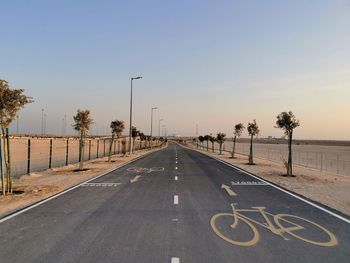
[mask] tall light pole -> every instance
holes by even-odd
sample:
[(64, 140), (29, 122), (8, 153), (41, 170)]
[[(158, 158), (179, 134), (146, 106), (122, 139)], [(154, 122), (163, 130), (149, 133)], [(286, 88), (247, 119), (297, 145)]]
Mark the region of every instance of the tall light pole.
[(43, 132), (44, 130), (44, 135), (46, 135), (46, 119), (47, 115), (45, 112), (44, 117), (44, 129)]
[(43, 108), (41, 109), (42, 115), (41, 131), (42, 137), (44, 134), (44, 109)]
[(66, 131), (67, 125), (67, 116), (65, 113), (64, 118), (64, 136), (68, 135), (67, 134), (67, 129)]
[(17, 115), (16, 123), (17, 121), (16, 129), (16, 133), (18, 137), (19, 131), (19, 115)]
[(158, 133), (158, 137), (160, 137), (160, 125), (161, 121), (165, 120), (163, 119), (159, 119)]
[(139, 76), (137, 77), (131, 77), (131, 85), (130, 102), (130, 121), (129, 138), (129, 153), (131, 156), (132, 148), (132, 105), (133, 89), (133, 80), (141, 79), (143, 77)]
[(155, 110), (159, 108), (157, 107), (152, 107), (151, 110), (151, 128), (150, 132), (151, 140), (151, 149), (152, 147), (152, 137), (153, 123), (153, 110)]

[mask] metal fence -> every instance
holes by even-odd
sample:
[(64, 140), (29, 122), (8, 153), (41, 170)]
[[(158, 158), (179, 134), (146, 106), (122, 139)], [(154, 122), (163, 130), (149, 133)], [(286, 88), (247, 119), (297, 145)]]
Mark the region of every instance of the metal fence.
[[(309, 168), (341, 175), (350, 176), (350, 147), (344, 146), (329, 146), (307, 145), (293, 145), (293, 164)], [(256, 144), (253, 145), (253, 156), (259, 158), (268, 160), (283, 164), (288, 159), (288, 150), (286, 144)], [(247, 155), (249, 154), (249, 143), (236, 143), (236, 153)], [(226, 152), (232, 152), (233, 143), (229, 141), (226, 141), (223, 146), (223, 150)], [(207, 143), (205, 142), (199, 146), (203, 149), (207, 149)], [(219, 151), (219, 145), (214, 142), (214, 147), (215, 151)], [(209, 151), (212, 147), (211, 142), (209, 142)]]
[[(79, 161), (79, 138), (73, 138), (13, 138), (11, 141), (11, 163), (13, 175), (15, 177), (32, 172), (36, 172), (48, 169), (76, 163)], [(111, 138), (86, 138), (84, 145), (84, 161), (108, 156)], [(122, 154), (122, 138), (118, 139), (115, 139), (112, 145), (112, 154)], [(150, 147), (150, 142), (136, 140), (133, 146), (134, 151), (136, 151)], [(160, 145), (160, 143), (154, 140), (151, 146), (156, 147)], [(129, 148), (129, 144), (127, 139), (125, 147), (127, 152)]]

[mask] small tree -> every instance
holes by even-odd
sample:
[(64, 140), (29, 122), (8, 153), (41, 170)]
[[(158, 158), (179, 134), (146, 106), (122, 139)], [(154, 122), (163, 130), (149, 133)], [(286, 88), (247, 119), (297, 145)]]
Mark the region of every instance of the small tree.
[(235, 125), (233, 133), (234, 137), (233, 138), (233, 145), (232, 154), (232, 158), (235, 158), (235, 151), (236, 141), (237, 137), (240, 137), (245, 127), (244, 126), (242, 123), (239, 123)]
[(110, 127), (112, 131), (112, 137), (109, 148), (109, 153), (108, 162), (112, 161), (111, 160), (112, 152), (112, 146), (114, 142), (115, 136), (119, 139), (125, 127), (125, 125), (123, 121), (116, 120), (111, 122)]
[(277, 122), (276, 120), (277, 127), (275, 128), (279, 128), (283, 130), (284, 130), (285, 135), (288, 136), (288, 157), (287, 172), (287, 176), (293, 176), (292, 167), (292, 143), (293, 131), (296, 127), (300, 126), (300, 124), (299, 120), (297, 120), (291, 110), (288, 112), (284, 112), (280, 113), (277, 117)]
[(75, 122), (73, 126), (76, 131), (80, 132), (79, 154), (79, 171), (83, 170), (84, 154), (84, 141), (87, 134), (93, 122), (92, 118), (90, 116), (90, 111), (88, 110), (77, 110), (77, 114), (73, 117)]
[(142, 142), (146, 140), (146, 136), (143, 132), (139, 132), (140, 142), (140, 151), (142, 148)]
[(205, 135), (204, 138), (205, 142), (206, 140), (207, 147), (207, 151), (209, 151), (209, 135)]
[(222, 133), (217, 133), (217, 135), (216, 139), (219, 144), (219, 151), (220, 151), (219, 153), (221, 156), (222, 152), (222, 144), (223, 144), (225, 140), (226, 134)]
[[(3, 142), (3, 150), (0, 146), (1, 155), (4, 159), (5, 167), (2, 167), (2, 161), (0, 158), (2, 189), (2, 194), (4, 195), (6, 190), (9, 194), (13, 192), (12, 176), (11, 167), (10, 142), (10, 136), (9, 127), (12, 121), (16, 118), (18, 111), (22, 108), (27, 104), (33, 102), (32, 98), (24, 95), (24, 89), (11, 89), (8, 82), (0, 79), (0, 123), (1, 127), (0, 140), (2, 136)], [(5, 182), (4, 173), (6, 169), (7, 190), (5, 188)]]
[(214, 144), (216, 140), (216, 138), (211, 135), (209, 135), (209, 139), (212, 144), (212, 152), (214, 152)]
[(253, 137), (258, 135), (260, 131), (255, 119), (254, 119), (252, 123), (248, 123), (247, 129), (248, 133), (250, 136), (250, 145), (249, 160), (249, 164), (252, 165), (254, 164), (253, 157)]
[(131, 150), (134, 150), (135, 145), (135, 141), (136, 139), (139, 135), (139, 130), (137, 130), (137, 128), (133, 126), (132, 127), (132, 133), (133, 145), (133, 149)]
[(204, 138), (204, 137), (200, 135), (198, 138), (198, 139), (200, 142), (201, 148), (203, 146)]

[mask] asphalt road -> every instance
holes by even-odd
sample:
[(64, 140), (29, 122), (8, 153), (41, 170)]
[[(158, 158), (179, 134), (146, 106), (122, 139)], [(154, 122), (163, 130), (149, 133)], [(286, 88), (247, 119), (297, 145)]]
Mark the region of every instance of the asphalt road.
[[(173, 262), (307, 262), (350, 262), (350, 224), (322, 210), (223, 163), (197, 152), (182, 147), (170, 142), (167, 148), (157, 151), (104, 176), (79, 187), (45, 203), (0, 223), (0, 262)], [(254, 211), (239, 211), (249, 209)]]

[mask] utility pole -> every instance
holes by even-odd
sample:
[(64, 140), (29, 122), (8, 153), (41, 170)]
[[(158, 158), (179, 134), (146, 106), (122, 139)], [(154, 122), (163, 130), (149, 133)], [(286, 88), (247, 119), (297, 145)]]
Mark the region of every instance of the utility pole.
[(16, 125), (17, 123), (16, 128), (16, 133), (18, 136), (19, 132), (19, 115), (17, 115), (16, 123), (17, 121)]
[(160, 125), (161, 121), (165, 120), (163, 119), (159, 119), (158, 133), (158, 137), (160, 137)]
[(151, 110), (151, 128), (150, 132), (151, 140), (151, 150), (152, 148), (152, 135), (153, 121), (153, 110), (158, 109), (158, 107), (152, 107)]
[(41, 109), (42, 115), (41, 131), (42, 137), (44, 134), (44, 109), (43, 108)]

